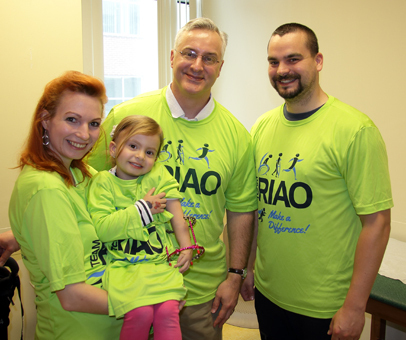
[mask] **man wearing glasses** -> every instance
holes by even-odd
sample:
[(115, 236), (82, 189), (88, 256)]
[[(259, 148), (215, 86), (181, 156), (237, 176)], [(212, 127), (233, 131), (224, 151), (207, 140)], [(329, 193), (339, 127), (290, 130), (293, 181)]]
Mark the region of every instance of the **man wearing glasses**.
[[(163, 89), (138, 96), (113, 108), (103, 124), (106, 140), (101, 140), (89, 159), (89, 164), (98, 170), (109, 169), (110, 165), (106, 156), (106, 146), (110, 140), (108, 136), (113, 126), (129, 115), (144, 115), (152, 117), (160, 124), (164, 132), (165, 147), (158, 161), (162, 162), (173, 176), (178, 180), (183, 197), (182, 204), (184, 214), (196, 218), (194, 229), (198, 244), (205, 247), (205, 254), (195, 262), (184, 275), (185, 284), (188, 290), (186, 305), (180, 313), (180, 321), (183, 339), (197, 340), (201, 339), (214, 340), (221, 339), (222, 326), (232, 313), (237, 303), (240, 286), (244, 277), (252, 236), (254, 212), (257, 208), (256, 183), (251, 141), (249, 134), (233, 115), (211, 97), (211, 89), (220, 74), (228, 36), (219, 30), (211, 20), (206, 18), (198, 18), (187, 23), (177, 34), (170, 61), (173, 72), (173, 82)], [(226, 210), (230, 249), (229, 268), (226, 264), (226, 252), (224, 244), (220, 239), (223, 228), (223, 218)]]

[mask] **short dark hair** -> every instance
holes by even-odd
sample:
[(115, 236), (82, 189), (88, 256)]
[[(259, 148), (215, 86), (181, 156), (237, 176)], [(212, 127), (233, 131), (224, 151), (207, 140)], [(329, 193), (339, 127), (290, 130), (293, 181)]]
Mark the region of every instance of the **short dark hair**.
[(272, 36), (273, 36), (277, 35), (282, 36), (286, 34), (291, 33), (298, 31), (300, 31), (304, 32), (307, 36), (307, 40), (306, 45), (310, 51), (313, 57), (314, 56), (319, 52), (318, 40), (313, 30), (306, 26), (298, 23), (288, 23), (280, 26), (273, 32)]

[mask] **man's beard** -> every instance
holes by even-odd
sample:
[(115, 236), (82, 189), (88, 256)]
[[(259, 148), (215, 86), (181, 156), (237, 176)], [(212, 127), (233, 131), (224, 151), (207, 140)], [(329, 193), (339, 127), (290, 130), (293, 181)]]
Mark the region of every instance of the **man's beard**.
[[(304, 88), (301, 82), (301, 78), (300, 75), (291, 75), (287, 76), (276, 76), (272, 79), (275, 85), (274, 86), (275, 89), (282, 98), (287, 99), (292, 99), (298, 96), (299, 95), (303, 92)], [(287, 90), (279, 87), (277, 82), (279, 82), (285, 80), (293, 80), (291, 79), (296, 79), (298, 80), (298, 84), (296, 88), (292, 90), (292, 89)]]

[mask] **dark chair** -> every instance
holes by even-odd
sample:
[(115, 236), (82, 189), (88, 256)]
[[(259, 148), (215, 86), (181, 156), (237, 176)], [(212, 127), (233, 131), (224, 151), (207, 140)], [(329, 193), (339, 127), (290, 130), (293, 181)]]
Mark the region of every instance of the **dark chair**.
[[(14, 259), (10, 257), (7, 261), (4, 267), (0, 267), (0, 339), (8, 340), (8, 334), (7, 330), (9, 323), (10, 303), (14, 305), (12, 299), (17, 288), (20, 300), (22, 316), (23, 316), (23, 309), (21, 301), (20, 286), (20, 280), (18, 275), (19, 267), (17, 263)], [(22, 338), (22, 331), (21, 333), (21, 340)]]

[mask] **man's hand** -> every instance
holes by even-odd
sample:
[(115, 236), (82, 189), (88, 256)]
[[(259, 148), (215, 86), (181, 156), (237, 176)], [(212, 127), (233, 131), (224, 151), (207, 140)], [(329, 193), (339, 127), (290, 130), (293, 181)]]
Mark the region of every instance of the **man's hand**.
[(365, 316), (364, 311), (358, 310), (346, 309), (343, 305), (337, 312), (334, 316), (330, 324), (328, 334), (332, 336), (331, 340), (357, 340), (360, 338), (362, 331), (364, 327), (365, 320)]
[(330, 325), (328, 334), (332, 335), (332, 340), (348, 340), (359, 339), (365, 323), (365, 310), (367, 301), (375, 279), (379, 269), (390, 233), (390, 209), (371, 214), (359, 216), (362, 224), (362, 229), (358, 241), (355, 253), (353, 273), (350, 286), (345, 300), (343, 305), (334, 316)]
[(242, 297), (244, 300), (245, 301), (250, 301), (254, 300), (254, 275), (253, 271), (248, 271), (246, 278), (243, 281), (240, 292)]
[(167, 200), (164, 198), (166, 194), (163, 192), (153, 196), (154, 190), (155, 192), (155, 187), (154, 187), (145, 195), (143, 199), (148, 205), (152, 214), (155, 214), (164, 212), (166, 205)]
[(235, 306), (237, 305), (239, 292), (242, 279), (240, 275), (233, 274), (229, 274), (226, 280), (221, 283), (218, 288), (216, 294), (212, 307), (211, 312), (215, 313), (219, 307), (221, 302), (221, 309), (218, 316), (214, 322), (213, 326), (222, 327), (225, 322), (227, 321), (234, 311)]
[(0, 234), (0, 266), (3, 266), (11, 255), (13, 253), (19, 250), (20, 248), (11, 230)]

